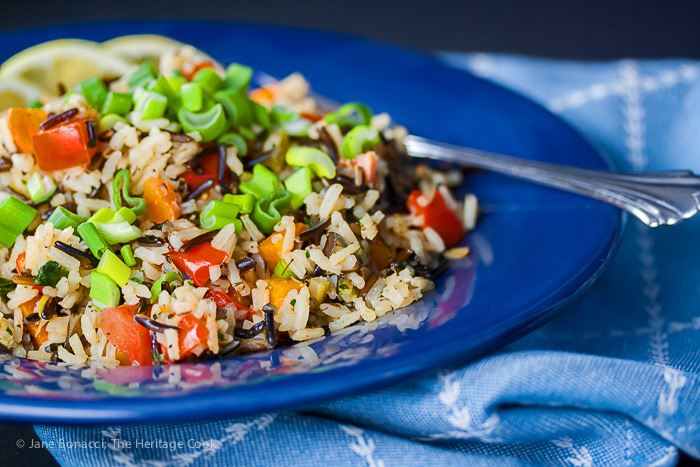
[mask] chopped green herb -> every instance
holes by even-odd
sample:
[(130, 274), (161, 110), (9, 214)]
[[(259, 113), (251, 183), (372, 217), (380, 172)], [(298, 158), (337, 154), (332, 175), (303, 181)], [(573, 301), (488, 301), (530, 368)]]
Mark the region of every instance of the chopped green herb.
[(304, 217), (303, 222), (310, 227), (313, 225), (313, 221), (312, 220), (310, 217)]
[(6, 327), (6, 331), (11, 335), (9, 336), (13, 336), (13, 331), (8, 327)]
[(55, 287), (62, 277), (68, 277), (68, 270), (54, 261), (49, 261), (40, 268), (35, 279), (35, 285), (40, 286), (46, 286)]
[(225, 336), (224, 334), (219, 332), (218, 335), (218, 337), (220, 341), (224, 341), (225, 340)]
[(305, 253), (306, 258), (309, 259), (310, 259), (310, 253), (311, 252), (307, 251)]
[(130, 280), (139, 284), (143, 284), (143, 281), (141, 279), (134, 277), (130, 279)]
[(0, 298), (3, 302), (7, 303), (9, 300), (8, 293), (16, 289), (16, 285), (11, 279), (0, 278)]
[(296, 304), (296, 299), (294, 299), (290, 301), (290, 305), (293, 306), (297, 305)]
[(168, 319), (172, 319), (174, 316), (174, 314), (169, 314), (168, 317)]

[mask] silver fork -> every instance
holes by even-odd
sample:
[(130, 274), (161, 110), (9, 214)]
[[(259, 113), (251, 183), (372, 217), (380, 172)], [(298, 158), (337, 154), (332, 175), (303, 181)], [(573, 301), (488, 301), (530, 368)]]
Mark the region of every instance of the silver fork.
[(651, 227), (662, 225), (672, 225), (683, 219), (695, 216), (700, 206), (700, 177), (688, 170), (671, 171), (650, 173), (615, 173), (585, 169), (529, 160), (436, 142), (409, 134), (404, 140), (407, 151), (412, 157), (434, 159), (491, 171), (603, 200), (629, 212)]

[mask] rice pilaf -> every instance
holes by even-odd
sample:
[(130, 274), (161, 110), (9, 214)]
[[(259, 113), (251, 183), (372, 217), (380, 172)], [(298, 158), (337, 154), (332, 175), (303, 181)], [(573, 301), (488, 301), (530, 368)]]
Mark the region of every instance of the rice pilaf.
[(304, 78), (298, 74), (250, 91), (251, 69), (237, 63), (225, 69), (187, 47), (163, 55), (157, 68), (146, 61), (117, 80), (90, 79), (58, 98), (47, 98), (33, 107), (8, 109), (0, 119), (0, 311), (0, 348), (17, 356), (72, 364), (145, 365), (228, 356), (316, 338), (362, 321), (371, 321), (422, 298), (434, 286), (432, 280), (448, 267), (448, 259), (464, 258), (469, 249), (456, 245), (475, 225), (478, 208), (475, 196), (457, 201), (449, 189), (462, 183), (461, 173), (412, 164), (401, 142), (407, 130), (391, 125), (388, 114), (372, 115), (364, 104), (350, 103), (332, 111), (321, 110)]

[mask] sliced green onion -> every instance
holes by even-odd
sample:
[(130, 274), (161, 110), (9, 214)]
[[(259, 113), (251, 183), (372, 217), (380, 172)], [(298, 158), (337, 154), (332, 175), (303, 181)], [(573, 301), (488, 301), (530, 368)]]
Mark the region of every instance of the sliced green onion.
[(299, 116), (299, 113), (289, 109), (285, 106), (280, 104), (275, 104), (271, 109), (269, 113), (272, 123), (279, 124), (289, 122), (295, 119)]
[(268, 168), (261, 164), (256, 164), (253, 168), (253, 178), (250, 180), (239, 185), (239, 190), (244, 193), (253, 194), (257, 199), (261, 199), (271, 193), (278, 188), (279, 183), (276, 175)]
[(230, 132), (224, 134), (217, 139), (217, 142), (224, 144), (228, 146), (232, 146), (236, 147), (237, 151), (237, 155), (242, 157), (247, 154), (247, 145), (243, 137), (238, 134)]
[(122, 246), (120, 251), (122, 258), (123, 262), (129, 267), (136, 267), (136, 262), (132, 248), (128, 243)]
[(127, 93), (121, 93), (110, 91), (107, 95), (101, 110), (101, 114), (111, 114), (126, 115), (131, 111), (132, 105), (132, 95)]
[(182, 86), (188, 82), (181, 76), (171, 76), (166, 78), (167, 81), (172, 91), (176, 94), (180, 91)]
[(312, 126), (311, 122), (303, 118), (297, 117), (297, 118), (288, 122), (283, 123), (281, 126), (286, 132), (290, 136), (299, 137), (303, 137), (308, 136), (308, 131)]
[(293, 272), (289, 269), (287, 263), (282, 259), (280, 259), (274, 270), (275, 276), (285, 279), (289, 279), (293, 276)]
[(69, 211), (62, 206), (58, 206), (47, 220), (47, 222), (52, 223), (55, 229), (63, 230), (71, 226), (76, 231), (79, 225), (87, 221), (87, 217), (80, 216)]
[(263, 233), (271, 234), (274, 230), (275, 225), (281, 220), (282, 216), (281, 211), (287, 208), (290, 204), (292, 198), (292, 194), (285, 190), (275, 190), (275, 191), (261, 199), (258, 200), (255, 206), (251, 217), (253, 221)]
[[(269, 114), (269, 119), (272, 123), (281, 127), (291, 136), (308, 136), (308, 129), (313, 125), (307, 120), (301, 118), (298, 112), (287, 109), (285, 106), (277, 104), (273, 106)], [(268, 128), (264, 125), (260, 125), (262, 126)]]
[(94, 224), (88, 221), (79, 225), (77, 230), (81, 238), (87, 245), (95, 257), (99, 259), (103, 256), (104, 252), (110, 250), (110, 247), (100, 234)]
[(129, 279), (131, 273), (131, 269), (119, 259), (119, 257), (111, 251), (107, 250), (100, 260), (99, 264), (97, 267), (97, 271), (110, 277), (115, 283), (121, 287), (125, 286)]
[(381, 141), (378, 131), (371, 126), (359, 125), (349, 131), (345, 136), (343, 140), (341, 153), (344, 158), (349, 159), (353, 159), (358, 155), (368, 151), (376, 147)]
[(220, 90), (222, 88), (223, 82), (222, 78), (218, 74), (217, 72), (212, 69), (208, 68), (203, 68), (198, 71), (195, 75), (192, 81), (199, 84), (213, 94)]
[(245, 193), (243, 194), (225, 194), (223, 198), (223, 202), (228, 204), (232, 204), (238, 208), (238, 214), (250, 214), (254, 207), (256, 198), (253, 194)]
[(244, 139), (249, 141), (253, 141), (256, 139), (256, 135), (251, 128), (250, 128), (243, 126), (239, 126), (237, 130)]
[(64, 105), (68, 103), (69, 98), (73, 95), (75, 91), (71, 89), (66, 92), (63, 104), (65, 104)]
[(112, 223), (95, 223), (95, 226), (102, 237), (109, 244), (126, 243), (142, 236), (141, 230), (125, 221), (124, 222)]
[(269, 129), (272, 123), (269, 112), (266, 107), (258, 103), (251, 100), (250, 102), (251, 108), (253, 115), (253, 121), (260, 126), (265, 129)]
[(127, 83), (130, 90), (140, 87), (144, 86), (151, 80), (156, 78), (157, 74), (156, 68), (152, 62), (147, 61), (140, 64), (137, 70), (127, 77)]
[(10, 196), (0, 204), (0, 245), (9, 248), (14, 244), (17, 238), (29, 225), (33, 221), (37, 214), (37, 210), (14, 197)]
[(126, 124), (127, 122), (122, 116), (115, 114), (107, 114), (100, 118), (98, 125), (98, 132), (102, 133), (114, 128), (117, 122), (121, 122)]
[(122, 199), (130, 206), (136, 216), (141, 216), (147, 210), (147, 204), (144, 198), (130, 197), (131, 176), (128, 169), (120, 169), (115, 175), (113, 181), (113, 196), (112, 200), (116, 208), (122, 206)]
[(179, 94), (182, 104), (182, 108), (191, 111), (196, 112), (201, 110), (204, 104), (203, 89), (199, 83), (185, 83), (181, 88)]
[(368, 107), (361, 103), (357, 102), (353, 102), (345, 104), (335, 111), (325, 116), (325, 119), (328, 124), (336, 123), (341, 129), (353, 127), (359, 125), (369, 125), (371, 122), (372, 114)]
[(151, 298), (150, 300), (152, 304), (157, 302), (159, 296), (162, 291), (162, 283), (166, 282), (171, 285), (175, 282), (182, 281), (182, 277), (178, 273), (174, 272), (168, 272), (162, 276), (155, 282), (153, 284), (151, 288)]
[(41, 177), (38, 172), (34, 174), (27, 183), (27, 189), (33, 202), (37, 203), (41, 203), (49, 199), (55, 193), (57, 186), (53, 179), (47, 175)]
[(253, 121), (252, 101), (242, 92), (227, 89), (217, 92), (214, 96), (216, 101), (223, 106), (229, 123), (235, 127), (251, 125)]
[(318, 177), (333, 178), (336, 176), (336, 169), (335, 164), (329, 155), (318, 149), (309, 147), (295, 146), (288, 150), (285, 156), (287, 164), (295, 166), (307, 166), (311, 168)]
[[(146, 87), (144, 86), (145, 87), (140, 87), (134, 90), (133, 93), (133, 103), (136, 105), (141, 101), (143, 96), (147, 91)], [(150, 80), (147, 84), (154, 82), (154, 80)]]
[(166, 96), (160, 93), (153, 91), (146, 91), (141, 95), (137, 105), (136, 106), (135, 111), (142, 114), (142, 120), (148, 120), (155, 119), (163, 117), (167, 108), (168, 100)]
[(237, 63), (233, 63), (227, 67), (223, 84), (224, 88), (239, 91), (247, 92), (253, 74), (253, 70), (246, 66)]
[(200, 113), (194, 113), (184, 109), (178, 110), (178, 119), (185, 133), (199, 132), (203, 142), (215, 140), (225, 130), (226, 124), (226, 116), (223, 108), (219, 103), (207, 111)]
[(287, 178), (284, 182), (286, 190), (293, 194), (291, 202), (292, 209), (297, 209), (304, 204), (304, 200), (309, 194), (313, 192), (312, 180), (314, 175), (310, 167), (302, 167)]
[(108, 208), (101, 208), (94, 214), (89, 218), (87, 222), (94, 223), (100, 222), (101, 223), (106, 223), (111, 222), (114, 218), (115, 211)]
[(89, 295), (93, 302), (93, 306), (99, 310), (101, 310), (106, 307), (114, 307), (118, 306), (121, 297), (120, 292), (120, 288), (114, 280), (108, 276), (98, 271), (93, 271), (91, 274), (91, 285)]
[(80, 82), (81, 92), (87, 102), (93, 109), (100, 110), (105, 102), (108, 95), (108, 91), (101, 78), (97, 77), (94, 77), (87, 79)]
[(131, 224), (138, 218), (132, 209), (126, 207), (122, 207), (114, 214), (113, 219), (109, 222), (112, 223), (127, 222)]
[(238, 212), (238, 207), (232, 204), (226, 203), (222, 201), (210, 201), (200, 213), (200, 227), (209, 230), (215, 230), (220, 229), (231, 223), (236, 224), (236, 233), (239, 233), (242, 228), (242, 224), (241, 221), (236, 219)]
[(168, 79), (163, 76), (159, 76), (158, 78), (150, 82), (147, 86), (147, 90), (156, 92), (165, 96), (170, 101), (174, 100), (175, 94), (172, 88), (169, 83)]
[(177, 111), (179, 101), (168, 80), (163, 75), (154, 80), (149, 83), (146, 88), (147, 90), (156, 92), (166, 97), (168, 107), (167, 112), (169, 119), (174, 119), (176, 116), (176, 109)]

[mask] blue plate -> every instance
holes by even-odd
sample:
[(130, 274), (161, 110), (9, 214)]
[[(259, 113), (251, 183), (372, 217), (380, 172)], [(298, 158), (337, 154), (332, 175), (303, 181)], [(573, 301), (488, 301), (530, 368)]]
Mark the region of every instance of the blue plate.
[[(297, 407), (340, 396), (373, 390), (426, 370), (469, 360), (506, 344), (542, 323), (596, 277), (616, 247), (621, 229), (622, 215), (612, 206), (490, 174), (479, 174), (469, 177), (462, 189), (476, 192), (484, 209), (478, 228), (465, 239), (473, 253), (458, 262), (437, 282), (437, 289), (420, 302), (390, 314), (373, 323), (360, 324), (314, 342), (231, 359), (157, 367), (127, 367), (101, 371), (0, 356), (0, 418), (34, 422), (107, 422), (168, 420), (247, 415)], [(166, 35), (199, 47), (224, 63), (239, 61), (278, 77), (300, 70), (318, 92), (340, 101), (362, 100), (376, 112), (386, 111), (415, 134), (437, 140), (530, 158), (605, 170), (605, 162), (576, 132), (537, 105), (504, 89), (467, 74), (442, 67), (429, 57), (348, 37), (287, 29), (208, 22), (122, 22), (72, 26), (16, 32), (0, 36), (0, 53), (2, 60), (32, 45), (57, 38), (74, 37), (101, 41), (125, 34), (153, 33)]]

